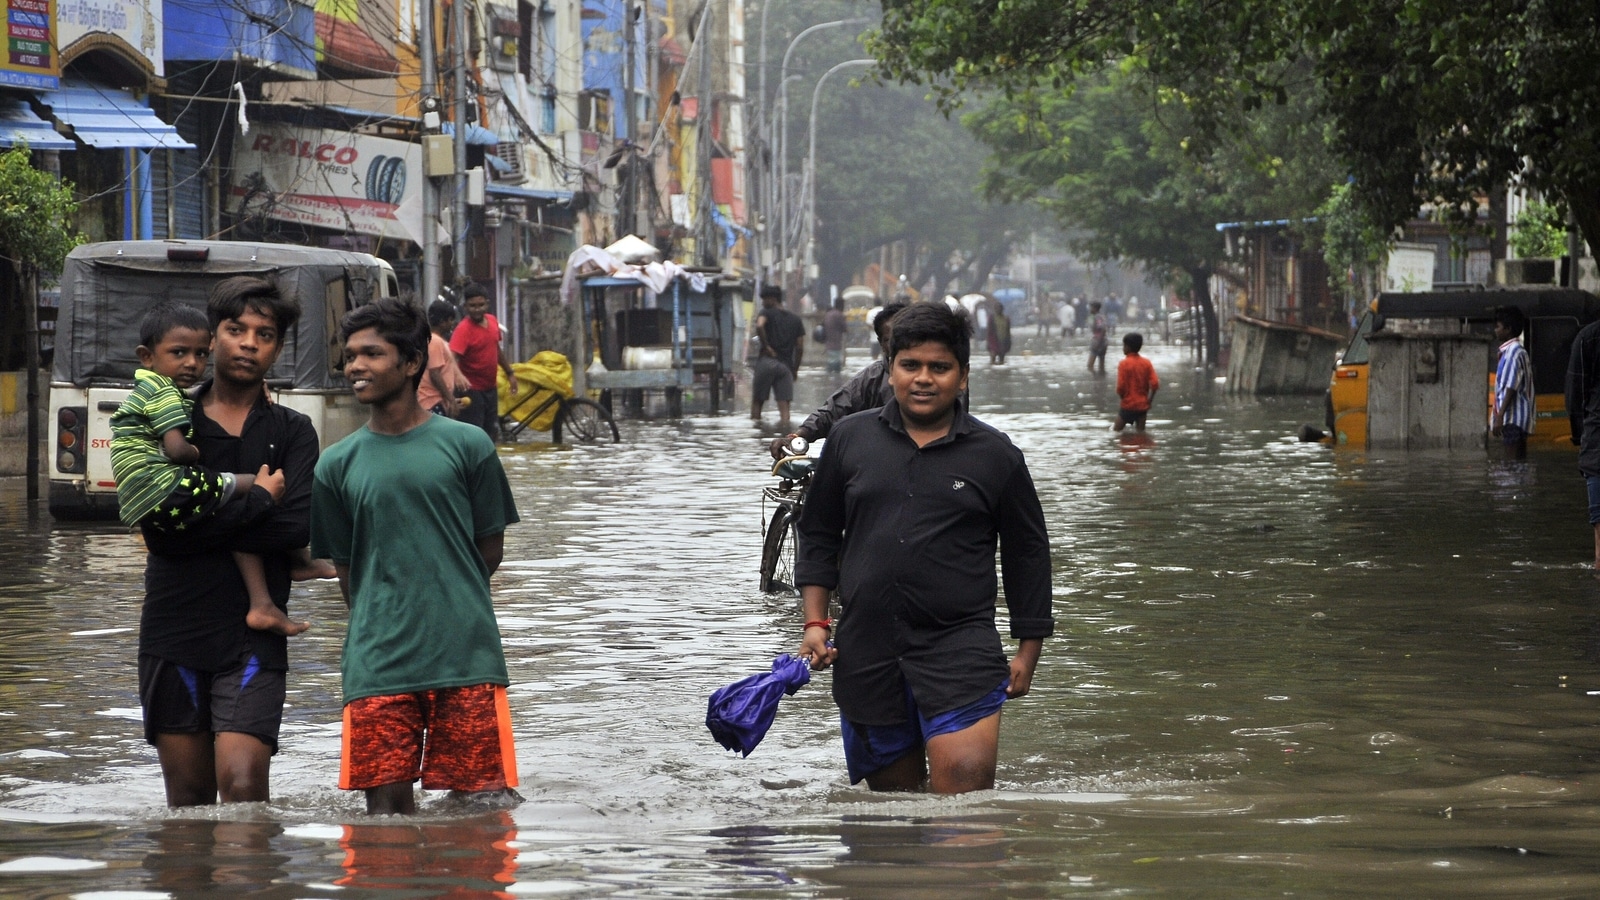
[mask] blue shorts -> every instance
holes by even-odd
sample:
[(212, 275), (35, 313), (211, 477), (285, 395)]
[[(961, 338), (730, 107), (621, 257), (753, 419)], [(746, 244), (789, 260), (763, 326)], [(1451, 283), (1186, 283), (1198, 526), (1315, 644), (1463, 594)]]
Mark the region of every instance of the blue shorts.
[(1589, 505), (1589, 520), (1592, 525), (1600, 525), (1600, 476), (1586, 476), (1587, 493)]
[(920, 748), (931, 738), (963, 730), (999, 711), (1006, 699), (1009, 677), (994, 690), (973, 702), (930, 718), (922, 716), (908, 685), (904, 688), (908, 721), (896, 725), (876, 726), (855, 724), (841, 716), (841, 728), (850, 783), (855, 784), (893, 763), (908, 753)]

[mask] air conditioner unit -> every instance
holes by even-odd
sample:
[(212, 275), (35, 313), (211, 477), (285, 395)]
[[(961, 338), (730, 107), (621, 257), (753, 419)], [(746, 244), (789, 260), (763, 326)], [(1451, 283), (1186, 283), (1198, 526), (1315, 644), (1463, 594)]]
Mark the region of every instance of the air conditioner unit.
[(502, 165), (489, 164), (495, 183), (512, 184), (521, 184), (527, 180), (526, 157), (523, 145), (519, 142), (501, 142), (496, 145), (493, 154)]

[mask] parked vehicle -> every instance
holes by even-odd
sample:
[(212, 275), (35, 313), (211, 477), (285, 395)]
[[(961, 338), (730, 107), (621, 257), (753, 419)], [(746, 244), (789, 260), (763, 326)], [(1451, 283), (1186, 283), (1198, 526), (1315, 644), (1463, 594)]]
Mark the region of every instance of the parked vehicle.
[[(1367, 446), (1369, 335), (1384, 328), (1455, 329), (1460, 333), (1492, 334), (1495, 309), (1502, 306), (1516, 306), (1529, 318), (1523, 339), (1532, 365), (1535, 394), (1535, 425), (1528, 441), (1535, 444), (1570, 444), (1570, 429), (1564, 399), (1565, 374), (1573, 339), (1583, 326), (1600, 318), (1600, 298), (1579, 289), (1497, 289), (1379, 294), (1362, 317), (1355, 333), (1334, 367), (1325, 404), (1327, 436), (1335, 445)], [(1492, 383), (1485, 387), (1485, 429), (1492, 400)], [(1494, 364), (1488, 366), (1492, 382)]]
[(111, 418), (134, 384), (138, 327), (145, 312), (164, 300), (204, 308), (213, 284), (230, 276), (255, 275), (273, 280), (285, 294), (298, 298), (303, 312), (266, 380), (276, 402), (309, 415), (324, 448), (359, 427), (366, 417), (342, 376), (342, 350), (336, 327), (347, 310), (378, 296), (396, 296), (399, 285), (389, 264), (367, 254), (278, 244), (198, 241), (129, 241), (88, 244), (72, 250), (63, 266), (50, 396), (49, 431), (49, 509), (58, 520), (116, 518), (118, 500), (110, 462)]

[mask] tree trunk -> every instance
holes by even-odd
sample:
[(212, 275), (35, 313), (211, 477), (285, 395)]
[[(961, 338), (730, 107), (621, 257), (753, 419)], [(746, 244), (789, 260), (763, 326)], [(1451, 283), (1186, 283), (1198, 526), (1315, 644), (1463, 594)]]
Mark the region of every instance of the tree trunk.
[[(1574, 189), (1566, 192), (1565, 198), (1573, 219), (1577, 224), (1583, 238), (1587, 243), (1591, 257), (1600, 260), (1600, 188), (1594, 189)], [(1572, 263), (1576, 267), (1576, 259)]]
[(32, 265), (20, 266), (16, 281), (24, 308), (25, 322), (24, 332), (27, 366), (26, 478), (26, 498), (30, 517), (36, 514), (39, 497), (39, 484), (41, 476), (40, 441), (41, 418), (40, 401), (40, 368), (37, 275)]
[(972, 292), (981, 291), (993, 269), (1008, 254), (1012, 241), (1007, 237), (996, 244), (991, 244), (981, 248), (974, 264), (973, 271)]
[(1208, 281), (1212, 273), (1209, 268), (1197, 267), (1186, 269), (1192, 283), (1193, 295), (1201, 310), (1204, 336), (1204, 364), (1208, 367), (1215, 367), (1220, 355), (1220, 345), (1218, 319)]

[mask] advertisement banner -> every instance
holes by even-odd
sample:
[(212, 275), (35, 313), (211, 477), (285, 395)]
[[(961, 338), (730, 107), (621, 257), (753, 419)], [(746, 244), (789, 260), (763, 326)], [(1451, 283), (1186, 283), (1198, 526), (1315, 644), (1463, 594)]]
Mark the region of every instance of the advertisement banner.
[(233, 159), (235, 214), (309, 225), (343, 232), (422, 242), (422, 176), (420, 144), (331, 130), (269, 125), (237, 140)]
[(58, 33), (57, 9), (55, 0), (4, 0), (7, 11), (7, 51), (0, 63), (0, 85), (53, 91), (59, 88), (60, 62), (54, 48), (61, 45)]
[[(84, 48), (77, 45), (89, 38), (93, 40), (83, 46), (104, 45), (104, 36), (113, 36), (128, 50), (144, 58), (155, 76), (164, 76), (164, 42), (161, 4), (148, 0), (54, 0), (57, 10), (57, 43), (68, 60), (74, 59)], [(26, 0), (7, 0), (13, 15), (13, 29), (18, 4)]]

